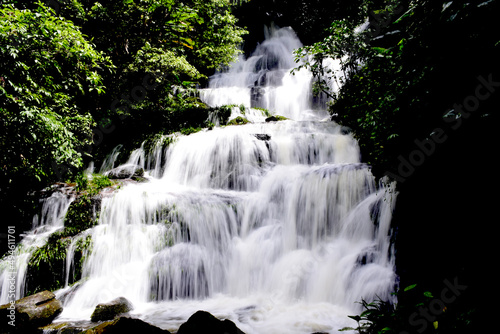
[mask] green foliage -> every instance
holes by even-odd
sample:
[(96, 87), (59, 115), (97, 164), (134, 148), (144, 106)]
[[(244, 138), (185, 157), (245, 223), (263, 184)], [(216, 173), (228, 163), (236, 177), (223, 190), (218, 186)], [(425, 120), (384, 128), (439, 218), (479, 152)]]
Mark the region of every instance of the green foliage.
[(216, 68), (227, 65), (236, 58), (245, 30), (237, 26), (229, 2), (222, 0), (192, 0), (188, 1), (162, 0), (132, 1), (112, 0), (104, 2), (63, 0), (49, 3), (54, 7), (49, 9), (42, 3), (7, 0), (0, 6), (0, 98), (0, 124), (4, 130), (0, 135), (2, 189), (15, 188), (23, 181), (29, 190), (36, 184), (41, 188), (48, 182), (74, 175), (91, 156), (93, 140), (92, 128), (98, 125), (106, 127), (105, 143), (97, 149), (106, 154), (109, 148), (130, 138), (128, 127), (136, 128), (135, 132), (157, 133), (164, 128), (171, 132), (190, 127), (196, 128), (202, 123), (199, 119), (207, 107), (196, 97), (195, 88), (198, 81), (203, 79)]
[(76, 185), (76, 190), (81, 193), (92, 196), (96, 195), (104, 188), (112, 186), (113, 184), (107, 176), (95, 173), (89, 176), (86, 172), (81, 172), (76, 175), (75, 181)]
[[(297, 51), (297, 57), (305, 60), (303, 67), (310, 68), (317, 78), (316, 92), (324, 92), (334, 98), (329, 110), (333, 119), (353, 129), (359, 141), (364, 159), (381, 171), (393, 170), (398, 156), (411, 147), (415, 138), (426, 138), (437, 127), (443, 124), (443, 113), (468, 96), (477, 84), (477, 75), (491, 73), (498, 51), (499, 33), (483, 33), (495, 31), (493, 14), (499, 3), (494, 1), (466, 3), (439, 1), (388, 1), (377, 6), (366, 1), (365, 14), (370, 20), (370, 28), (363, 31), (356, 29), (352, 22), (334, 21), (327, 37), (322, 41)], [(330, 91), (327, 81), (336, 79), (333, 72), (321, 62), (326, 58), (337, 59), (341, 64), (346, 78), (339, 92)]]
[(79, 173), (78, 173), (75, 179), (76, 185), (76, 190), (78, 191), (82, 191), (88, 188), (88, 178), (86, 174), (87, 173), (81, 172)]
[(105, 175), (97, 174), (93, 174), (92, 177), (91, 184), (92, 188), (91, 193), (97, 193), (102, 189), (106, 188), (107, 187), (111, 187), (113, 184), (109, 178)]
[(93, 119), (88, 110), (80, 106), (81, 99), (91, 99), (104, 92), (101, 75), (105, 68), (111, 68), (110, 61), (94, 48), (74, 24), (60, 17), (56, 17), (52, 11), (39, 3), (33, 11), (16, 9), (13, 5), (3, 5), (0, 9), (0, 87), (0, 122), (1, 126), (0, 139), (1, 170), (0, 185), (5, 201), (14, 201), (18, 192), (24, 197), (27, 190), (43, 186), (46, 182), (60, 179), (59, 171), (55, 166), (62, 165), (75, 169), (82, 167), (82, 154), (83, 148), (91, 143)]
[(389, 324), (395, 327), (395, 314), (394, 309), (390, 303), (381, 300), (377, 300), (369, 303), (363, 300), (359, 303), (363, 306), (364, 311), (359, 315), (349, 317), (357, 322), (357, 328), (346, 327), (339, 331), (355, 330), (360, 334), (366, 334), (399, 333), (387, 326)]
[(99, 208), (100, 206), (99, 199), (93, 197), (89, 195), (82, 195), (72, 202), (69, 208), (65, 217), (64, 223), (65, 227), (71, 230), (76, 234), (81, 232), (96, 225), (97, 224)]
[(240, 104), (239, 107), (241, 114), (245, 115), (245, 109), (246, 109), (244, 104)]
[(165, 149), (171, 144), (175, 142), (177, 138), (174, 134), (169, 134), (158, 133), (154, 134), (151, 134), (144, 140), (142, 144), (145, 151), (149, 153), (153, 153), (155, 149), (159, 147), (163, 149)]
[(211, 119), (215, 122), (217, 119), (220, 125), (222, 125), (227, 123), (232, 111), (232, 105), (225, 105), (215, 108), (210, 111), (210, 119)]
[(179, 131), (184, 135), (187, 135), (201, 131), (201, 129), (200, 127), (196, 128), (191, 127), (187, 128), (184, 128)]
[(10, 211), (7, 215), (29, 230), (34, 202), (27, 194), (43, 187), (52, 181), (78, 178), (78, 188), (87, 188), (86, 181), (78, 173), (88, 161), (103, 159), (112, 148), (119, 144), (129, 147), (142, 142), (149, 133), (171, 133), (185, 129), (209, 126), (207, 106), (200, 101), (196, 92), (197, 84), (220, 66), (226, 66), (236, 58), (245, 30), (237, 26), (229, 2), (222, 0), (192, 0), (188, 1), (162, 0), (131, 1), (113, 0), (98, 2), (87, 0), (66, 0), (34, 2), (11, 0), (4, 0), (0, 6), (0, 167), (0, 205)]
[[(213, 72), (214, 69), (232, 62), (239, 51), (238, 47), (242, 42), (242, 36), (246, 31), (236, 25), (236, 20), (230, 11), (230, 5), (225, 0), (193, 0), (180, 2), (173, 0), (150, 0), (137, 2), (114, 0), (101, 3), (83, 0), (68, 2), (61, 6), (60, 14), (77, 23), (88, 36), (92, 38), (97, 47), (111, 57), (118, 69), (117, 74), (105, 78), (106, 85), (110, 87), (109, 96), (113, 98), (119, 97), (143, 82), (144, 76), (148, 73), (158, 74), (155, 90), (160, 94), (149, 94), (144, 98), (151, 103), (143, 106), (135, 105), (135, 113), (145, 108), (160, 107), (169, 100), (157, 99), (167, 93), (172, 93), (172, 84), (184, 86), (189, 85)], [(101, 107), (109, 109), (109, 100)], [(79, 4), (83, 11), (76, 10)]]
[[(378, 299), (370, 303), (364, 300), (360, 302), (364, 310), (358, 315), (348, 317), (357, 322), (357, 328), (346, 327), (339, 331), (349, 331), (354, 330), (361, 334), (383, 334), (418, 333), (430, 333), (437, 334), (444, 333), (473, 332), (472, 325), (475, 311), (473, 307), (466, 305), (465, 308), (458, 303), (446, 305), (443, 301), (436, 302), (436, 298), (431, 292), (420, 289), (417, 284), (413, 284), (397, 292), (398, 299), (400, 303), (394, 304)], [(445, 305), (443, 309), (438, 312), (429, 310), (434, 304)]]
[[(66, 277), (65, 277), (67, 250), (73, 240), (67, 234), (64, 230), (52, 234), (47, 242), (44, 246), (36, 248), (33, 252), (28, 263), (26, 287), (25, 295), (30, 295), (45, 290), (53, 291), (64, 287)], [(85, 260), (92, 248), (92, 241), (91, 236), (76, 236), (77, 240), (74, 246), (73, 273), (69, 278), (69, 284), (76, 282), (82, 278), (82, 267)]]

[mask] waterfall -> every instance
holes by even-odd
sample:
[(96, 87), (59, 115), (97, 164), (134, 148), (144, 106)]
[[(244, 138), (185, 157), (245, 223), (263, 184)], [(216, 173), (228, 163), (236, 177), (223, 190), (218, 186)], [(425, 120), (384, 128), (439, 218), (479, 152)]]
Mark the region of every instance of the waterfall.
[(64, 227), (63, 221), (70, 204), (75, 199), (66, 187), (53, 192), (50, 196), (40, 199), (41, 209), (40, 215), (35, 215), (33, 219), (33, 226), (32, 230), (27, 232), (11, 254), (7, 253), (0, 261), (0, 305), (5, 304), (14, 299), (19, 299), (24, 297), (24, 293), (28, 263), (33, 251), (45, 245), (50, 235)]
[[(304, 70), (291, 73), (292, 69), (297, 66), (294, 59), (293, 51), (302, 45), (292, 29), (288, 28), (279, 29), (272, 27), (266, 30), (266, 39), (263, 43), (258, 45), (256, 49), (248, 59), (240, 57), (239, 61), (226, 72), (218, 73), (210, 78), (209, 88), (201, 92), (202, 99), (209, 105), (216, 106), (231, 104), (268, 109), (276, 114), (296, 120), (303, 120), (311, 116), (310, 108), (311, 92), (310, 87), (312, 79), (311, 73)], [(326, 112), (321, 114), (322, 118), (326, 116)]]
[[(65, 300), (60, 320), (88, 320), (96, 305), (121, 296), (130, 300), (135, 307), (131, 314), (162, 328), (174, 330), (199, 308), (233, 321), (246, 333), (309, 333), (323, 331), (336, 333), (340, 328), (354, 324), (347, 316), (360, 312), (359, 300), (389, 299), (396, 283), (390, 221), (396, 197), (394, 186), (376, 182), (368, 165), (362, 163), (357, 140), (336, 123), (325, 119), (326, 111), (312, 110), (310, 94), (311, 74), (302, 70), (294, 75), (289, 72), (295, 65), (291, 52), (301, 44), (290, 28), (270, 30), (268, 37), (247, 60), (242, 58), (227, 71), (215, 74), (200, 95), (207, 104), (214, 106), (225, 104), (243, 105), (245, 111), (234, 107), (232, 117), (239, 115), (250, 116), (251, 123), (204, 130), (187, 136), (179, 135), (166, 147), (157, 144), (151, 153), (139, 147), (128, 160), (145, 168), (148, 182), (129, 184), (102, 201), (98, 225), (85, 232), (92, 237), (92, 250), (83, 263), (81, 283)], [(267, 109), (267, 113), (285, 116), (289, 120), (265, 122), (266, 115), (252, 103), (252, 93), (260, 89), (259, 107)], [(101, 171), (114, 167), (117, 149)], [(67, 271), (72, 258), (68, 256)]]

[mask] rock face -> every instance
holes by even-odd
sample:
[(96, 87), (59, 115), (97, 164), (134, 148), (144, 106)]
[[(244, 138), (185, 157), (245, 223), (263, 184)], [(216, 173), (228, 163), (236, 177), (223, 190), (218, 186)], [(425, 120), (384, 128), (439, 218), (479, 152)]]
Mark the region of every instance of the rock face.
[(115, 299), (108, 303), (98, 304), (95, 309), (91, 317), (91, 321), (95, 322), (99, 321), (112, 320), (117, 316), (124, 313), (131, 311), (133, 308), (132, 304), (124, 297), (120, 297)]
[(257, 86), (253, 86), (251, 89), (251, 108), (262, 107), (260, 108), (265, 107), (263, 100), (265, 94), (265, 90), (261, 87)]
[(34, 332), (36, 328), (46, 325), (51, 323), (53, 319), (59, 315), (63, 309), (60, 301), (56, 299), (54, 294), (49, 291), (42, 291), (42, 292), (20, 299), (11, 304), (7, 304), (0, 306), (0, 316), (2, 320), (0, 323), (0, 332), (3, 333), (29, 333)]
[(211, 314), (205, 311), (198, 311), (189, 318), (187, 322), (183, 323), (178, 330), (177, 334), (197, 334), (201, 333), (206, 334), (244, 334), (232, 321), (228, 320), (220, 320), (216, 318)]

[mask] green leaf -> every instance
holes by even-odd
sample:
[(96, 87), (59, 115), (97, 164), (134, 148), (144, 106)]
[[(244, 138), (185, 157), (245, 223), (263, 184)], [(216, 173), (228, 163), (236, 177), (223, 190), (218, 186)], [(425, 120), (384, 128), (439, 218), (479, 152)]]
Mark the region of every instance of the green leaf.
[(404, 292), (414, 289), (417, 285), (418, 284), (412, 284), (414, 285), (407, 286), (404, 290)]
[(347, 316), (350, 318), (358, 322), (362, 320), (362, 318), (358, 315), (354, 315), (356, 316)]
[(363, 317), (365, 317), (370, 314), (374, 312), (373, 311), (372, 309), (369, 309), (367, 310), (363, 312), (362, 312), (360, 316)]

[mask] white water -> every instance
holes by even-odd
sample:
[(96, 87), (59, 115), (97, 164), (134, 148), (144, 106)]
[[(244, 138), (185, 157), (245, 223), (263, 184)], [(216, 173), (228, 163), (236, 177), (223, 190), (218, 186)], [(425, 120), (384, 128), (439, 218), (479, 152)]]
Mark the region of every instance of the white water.
[[(103, 199), (98, 226), (88, 231), (93, 241), (92, 253), (85, 259), (82, 282), (64, 302), (64, 310), (59, 320), (88, 319), (97, 304), (123, 295), (135, 305), (133, 314), (157, 326), (174, 331), (196, 311), (202, 309), (222, 318), (231, 319), (245, 333), (312, 333), (316, 331), (335, 333), (342, 327), (356, 325), (346, 316), (359, 313), (359, 300), (389, 299), (396, 280), (390, 227), (391, 215), (395, 199), (394, 188), (376, 184), (368, 166), (360, 162), (359, 148), (354, 138), (332, 121), (320, 121), (325, 115), (311, 110), (309, 100), (310, 74), (288, 76), (293, 65), (291, 50), (301, 45), (291, 31), (285, 29), (274, 32), (256, 51), (258, 59), (242, 60), (228, 72), (216, 75), (202, 96), (208, 104), (243, 104), (247, 106), (245, 115), (253, 114), (254, 124), (219, 128), (180, 137), (165, 150), (160, 144), (149, 156), (139, 148), (129, 160), (148, 169), (150, 182), (125, 186), (111, 197)], [(254, 65), (271, 52), (275, 56), (269, 63), (278, 64), (265, 72), (273, 86), (265, 86), (268, 110), (295, 120), (265, 123), (265, 117), (249, 107), (249, 87), (264, 70)], [(108, 163), (110, 169), (115, 161), (113, 157)], [(60, 291), (60, 296), (68, 291), (69, 287)]]

